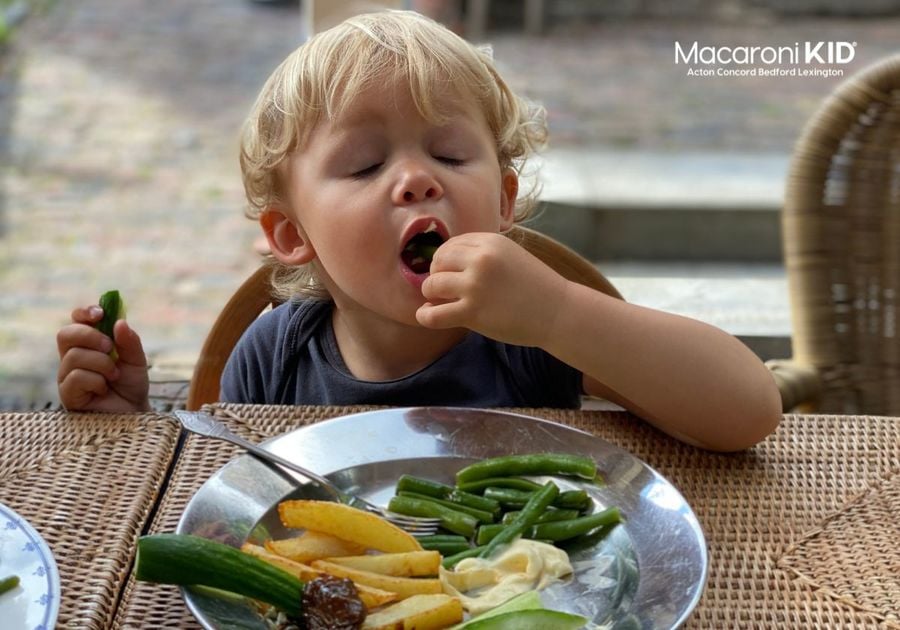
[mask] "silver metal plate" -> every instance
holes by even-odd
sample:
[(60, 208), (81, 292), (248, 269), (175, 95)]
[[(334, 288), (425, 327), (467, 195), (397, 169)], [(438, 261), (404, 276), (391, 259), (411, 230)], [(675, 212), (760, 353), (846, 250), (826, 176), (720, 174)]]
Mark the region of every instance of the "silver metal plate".
[[(397, 478), (405, 473), (452, 484), (456, 470), (477, 460), (498, 455), (539, 452), (563, 452), (593, 456), (606, 479), (606, 486), (557, 477), (561, 489), (587, 489), (597, 509), (618, 505), (627, 520), (599, 543), (568, 548), (575, 575), (540, 592), (546, 607), (585, 615), (598, 625), (613, 628), (670, 628), (679, 626), (696, 606), (706, 581), (708, 561), (705, 539), (694, 513), (679, 492), (661, 475), (627, 452), (592, 435), (545, 420), (495, 411), (433, 407), (381, 410), (337, 418), (293, 431), (262, 443), (264, 447), (332, 479), (346, 489), (384, 506), (392, 495)], [(290, 476), (246, 455), (232, 461), (207, 480), (187, 506), (176, 531), (223, 538), (233, 544), (295, 534), (281, 525), (277, 515), (277, 503), (287, 498), (324, 498), (313, 486), (301, 486)], [(183, 591), (188, 607), (206, 629), (234, 626), (266, 628), (261, 619), (242, 599), (230, 598), (188, 587)]]

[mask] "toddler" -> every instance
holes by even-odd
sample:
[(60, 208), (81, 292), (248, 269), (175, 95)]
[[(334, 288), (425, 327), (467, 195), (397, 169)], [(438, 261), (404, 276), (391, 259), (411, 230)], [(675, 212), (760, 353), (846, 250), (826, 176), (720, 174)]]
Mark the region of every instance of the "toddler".
[[(310, 39), (277, 68), (261, 91), (244, 128), (240, 159), (251, 215), (262, 226), (274, 263), (273, 286), (288, 301), (260, 317), (245, 333), (228, 362), (222, 380), (222, 401), (268, 404), (336, 404), (577, 407), (583, 394), (605, 396), (684, 442), (718, 450), (745, 449), (770, 433), (780, 420), (780, 397), (766, 367), (737, 339), (704, 323), (626, 303), (564, 279), (504, 234), (529, 215), (534, 195), (519, 193), (522, 165), (546, 137), (542, 111), (513, 94), (494, 68), (490, 56), (438, 24), (413, 12), (381, 12), (354, 17)], [(138, 336), (123, 320), (115, 326), (116, 363), (107, 355), (113, 342), (91, 327), (103, 315), (97, 306), (75, 309), (72, 323), (58, 332), (60, 397), (67, 409), (126, 411), (148, 409), (146, 360)]]

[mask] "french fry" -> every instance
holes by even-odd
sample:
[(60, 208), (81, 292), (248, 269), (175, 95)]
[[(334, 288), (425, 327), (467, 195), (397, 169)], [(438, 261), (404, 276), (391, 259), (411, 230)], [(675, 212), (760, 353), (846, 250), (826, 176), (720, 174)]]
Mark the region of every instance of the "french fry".
[(413, 596), (379, 611), (367, 615), (362, 627), (365, 630), (432, 630), (446, 627), (461, 622), (463, 618), (463, 609), (459, 600), (446, 594), (423, 594)]
[(343, 566), (372, 572), (383, 575), (403, 577), (422, 576), (433, 576), (438, 575), (442, 556), (436, 551), (413, 551), (411, 552), (389, 553), (374, 555), (349, 555), (341, 557), (322, 558), (326, 561)]
[(297, 537), (278, 540), (269, 540), (265, 542), (265, 548), (271, 552), (298, 562), (305, 563), (318, 559), (346, 556), (354, 556), (365, 552), (365, 547), (361, 545), (340, 539), (322, 532), (309, 530)]
[(444, 592), (440, 579), (398, 577), (385, 575), (339, 565), (334, 563), (321, 560), (317, 560), (312, 563), (313, 568), (323, 571), (331, 575), (350, 579), (356, 583), (391, 592), (396, 593), (398, 598), (402, 599), (419, 594), (434, 594)]
[[(263, 560), (288, 572), (305, 582), (330, 573), (309, 566), (272, 553), (257, 545), (246, 543), (240, 548), (243, 552)], [(359, 583), (355, 583), (360, 599), (367, 609), (373, 609), (395, 601), (400, 597), (395, 593), (375, 588)]]
[(280, 519), (286, 527), (323, 532), (344, 540), (362, 545), (366, 548), (392, 553), (410, 551), (421, 551), (422, 547), (412, 535), (374, 514), (343, 504), (325, 501), (301, 500), (282, 501), (278, 506)]

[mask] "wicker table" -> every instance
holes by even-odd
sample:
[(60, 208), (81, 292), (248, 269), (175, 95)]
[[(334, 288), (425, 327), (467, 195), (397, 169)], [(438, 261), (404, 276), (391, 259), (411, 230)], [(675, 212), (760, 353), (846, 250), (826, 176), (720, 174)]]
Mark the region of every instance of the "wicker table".
[(134, 542), (150, 518), (176, 451), (180, 429), (178, 423), (159, 415), (68, 414), (63, 412), (0, 413), (0, 501), (16, 511), (36, 528), (53, 551), (62, 582), (58, 627), (109, 628), (133, 560)]
[[(516, 410), (586, 430), (635, 454), (673, 481), (693, 507), (707, 535), (711, 567), (706, 590), (687, 628), (782, 627), (900, 628), (900, 422), (900, 418), (832, 416), (786, 416), (778, 432), (750, 451), (726, 456), (708, 453), (674, 442), (625, 412)], [(60, 627), (197, 628), (176, 588), (135, 582), (127, 574), (133, 557), (135, 536), (143, 529), (172, 532), (190, 497), (210, 475), (238, 453), (228, 444), (187, 435), (166, 485), (164, 479), (176, 446), (178, 429), (168, 418), (153, 415), (111, 416), (40, 413), (0, 415), (0, 499), (30, 519), (53, 547), (64, 580)], [(237, 432), (256, 441), (335, 416), (367, 410), (360, 407), (279, 407), (220, 405), (211, 409)], [(166, 489), (157, 503), (159, 487)]]
[[(541, 410), (516, 410), (584, 429), (635, 454), (673, 481), (693, 507), (707, 535), (711, 562), (707, 588), (687, 628), (782, 627), (900, 628), (900, 455), (900, 418), (829, 416), (787, 416), (776, 434), (751, 451), (729, 455), (711, 454), (677, 443), (624, 412)], [(189, 498), (212, 473), (238, 453), (225, 443), (188, 436), (150, 530), (156, 532), (173, 531)], [(126, 585), (113, 627), (197, 628), (175, 588), (131, 581)], [(221, 405), (211, 409), (241, 435), (259, 440), (335, 416), (366, 410), (362, 408), (282, 407)]]

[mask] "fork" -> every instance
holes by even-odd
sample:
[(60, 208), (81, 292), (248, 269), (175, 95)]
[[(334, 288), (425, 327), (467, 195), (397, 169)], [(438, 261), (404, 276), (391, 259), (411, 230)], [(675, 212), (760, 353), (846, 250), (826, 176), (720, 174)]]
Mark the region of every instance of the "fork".
[(174, 413), (184, 429), (199, 435), (229, 442), (242, 448), (255, 457), (300, 474), (322, 486), (338, 502), (371, 512), (416, 536), (426, 536), (436, 532), (440, 523), (440, 519), (408, 516), (391, 512), (360, 497), (343, 491), (326, 478), (297, 464), (261, 448), (257, 445), (242, 438), (231, 431), (222, 423), (206, 412), (193, 412), (177, 409)]

